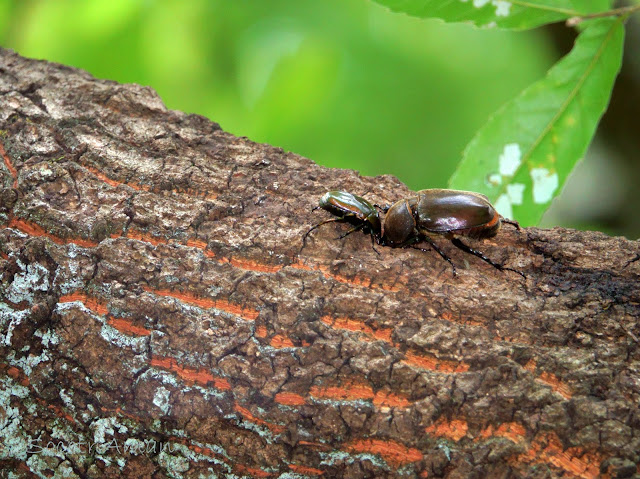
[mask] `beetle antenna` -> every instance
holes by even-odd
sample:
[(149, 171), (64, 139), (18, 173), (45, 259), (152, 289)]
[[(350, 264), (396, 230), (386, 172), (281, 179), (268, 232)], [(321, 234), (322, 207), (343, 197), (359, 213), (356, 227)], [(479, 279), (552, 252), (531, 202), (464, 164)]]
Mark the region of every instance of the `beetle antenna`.
[(452, 243), (457, 247), (462, 250), (466, 252), (474, 255), (491, 265), (495, 268), (502, 271), (506, 270), (514, 272), (520, 275), (526, 280), (526, 276), (521, 272), (517, 270), (503, 266), (503, 265), (496, 263), (490, 259), (481, 252), (470, 247), (457, 238), (451, 238)]

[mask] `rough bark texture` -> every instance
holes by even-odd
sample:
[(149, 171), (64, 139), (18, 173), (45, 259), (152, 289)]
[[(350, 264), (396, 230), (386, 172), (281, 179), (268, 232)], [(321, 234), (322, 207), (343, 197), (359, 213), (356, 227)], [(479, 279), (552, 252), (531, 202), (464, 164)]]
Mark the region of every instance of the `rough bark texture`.
[(380, 247), (378, 256), (363, 233), (334, 240), (347, 226), (333, 223), (316, 230), (303, 247), (301, 235), (328, 213), (310, 211), (324, 191), (341, 188), (387, 204), (410, 193), (393, 177), (364, 178), (352, 171), (325, 169), (300, 156), (230, 135), (203, 117), (167, 110), (152, 89), (100, 80), (68, 67), (23, 58), (0, 49), (0, 351), (0, 466), (8, 477), (345, 477), (640, 477), (639, 243), (594, 232), (503, 228), (495, 239), (471, 243), (496, 261), (526, 273), (501, 272), (441, 241), (460, 271), (457, 277), (435, 252)]

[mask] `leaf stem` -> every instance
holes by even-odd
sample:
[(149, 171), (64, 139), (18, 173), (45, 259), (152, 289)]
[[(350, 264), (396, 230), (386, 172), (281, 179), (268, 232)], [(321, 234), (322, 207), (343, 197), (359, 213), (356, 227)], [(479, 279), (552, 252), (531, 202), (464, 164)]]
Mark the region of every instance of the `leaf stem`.
[(566, 26), (572, 27), (577, 25), (582, 22), (586, 20), (614, 16), (619, 16), (628, 15), (640, 10), (640, 5), (629, 5), (631, 6), (622, 7), (606, 11), (583, 15), (569, 18), (566, 22)]

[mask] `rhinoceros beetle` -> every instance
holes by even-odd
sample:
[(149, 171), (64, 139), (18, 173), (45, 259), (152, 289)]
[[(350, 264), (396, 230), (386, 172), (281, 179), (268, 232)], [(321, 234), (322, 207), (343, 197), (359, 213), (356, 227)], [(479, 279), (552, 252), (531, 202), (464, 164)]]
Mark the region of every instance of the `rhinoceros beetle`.
[(486, 196), (478, 193), (446, 189), (427, 189), (419, 191), (413, 196), (394, 203), (387, 211), (382, 225), (381, 236), (384, 244), (394, 246), (412, 245), (422, 240), (427, 241), (440, 256), (451, 264), (455, 275), (456, 269), (452, 261), (433, 241), (431, 235), (441, 235), (451, 240), (454, 245), (460, 249), (476, 256), (500, 270), (510, 270), (522, 275), (519, 271), (513, 270), (494, 262), (479, 251), (473, 249), (461, 241), (457, 236), (464, 236), (474, 239), (483, 239), (495, 236), (503, 222), (519, 227), (517, 222), (501, 217), (491, 204)]

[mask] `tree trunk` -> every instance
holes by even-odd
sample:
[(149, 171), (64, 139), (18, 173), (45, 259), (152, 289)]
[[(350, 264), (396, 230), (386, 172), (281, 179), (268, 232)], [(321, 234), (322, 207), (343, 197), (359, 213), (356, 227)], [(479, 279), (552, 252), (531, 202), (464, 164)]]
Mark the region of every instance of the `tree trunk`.
[(504, 227), (493, 240), (466, 241), (495, 261), (522, 272), (501, 271), (455, 248), (444, 238), (436, 241), (458, 267), (457, 277), (436, 252), (371, 246), (370, 238), (358, 232), (336, 241), (349, 226), (333, 222), (314, 231), (303, 245), (302, 234), (330, 214), (311, 210), (323, 193), (336, 188), (360, 194), (382, 205), (409, 195), (408, 189), (393, 177), (362, 178), (356, 172), (323, 168), (303, 157), (228, 134), (204, 117), (167, 110), (151, 88), (94, 79), (85, 72), (55, 64), (25, 59), (0, 49), (0, 323), (2, 359), (0, 365), (0, 464), (15, 477), (294, 477), (640, 477), (639, 243), (594, 232)]

